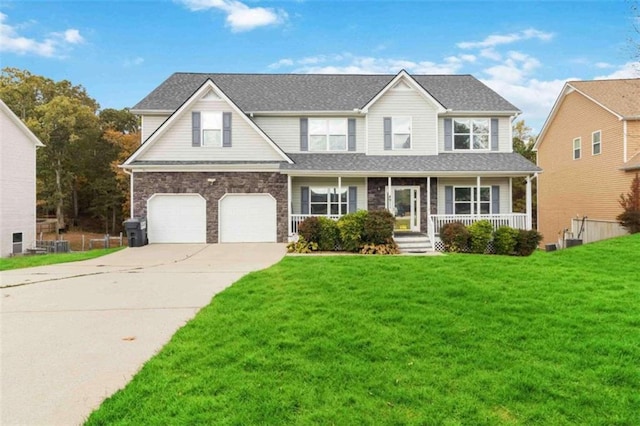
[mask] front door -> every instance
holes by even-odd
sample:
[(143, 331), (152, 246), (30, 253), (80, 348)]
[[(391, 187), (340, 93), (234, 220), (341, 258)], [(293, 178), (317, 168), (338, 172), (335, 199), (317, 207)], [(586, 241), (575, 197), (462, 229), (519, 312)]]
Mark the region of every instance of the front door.
[(399, 232), (406, 231), (419, 232), (420, 228), (419, 215), (420, 206), (419, 199), (419, 187), (397, 187), (395, 186), (391, 188), (390, 197), (390, 203), (389, 210), (396, 218), (394, 231)]

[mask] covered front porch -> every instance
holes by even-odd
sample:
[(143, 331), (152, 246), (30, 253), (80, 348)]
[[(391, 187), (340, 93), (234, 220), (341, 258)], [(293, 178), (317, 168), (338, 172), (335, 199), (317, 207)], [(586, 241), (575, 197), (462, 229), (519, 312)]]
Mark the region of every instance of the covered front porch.
[[(359, 210), (375, 210), (386, 209), (393, 213), (396, 219), (396, 235), (409, 232), (425, 234), (432, 246), (437, 248), (441, 228), (447, 223), (458, 221), (468, 225), (480, 220), (489, 220), (495, 228), (506, 225), (518, 229), (531, 229), (531, 176), (459, 176), (451, 175), (429, 176), (324, 176), (294, 176), (288, 175), (289, 199), (289, 237), (297, 236), (299, 224), (305, 219), (312, 216), (324, 216), (336, 220), (348, 213)], [(515, 179), (527, 179), (526, 212), (513, 212), (512, 187)]]

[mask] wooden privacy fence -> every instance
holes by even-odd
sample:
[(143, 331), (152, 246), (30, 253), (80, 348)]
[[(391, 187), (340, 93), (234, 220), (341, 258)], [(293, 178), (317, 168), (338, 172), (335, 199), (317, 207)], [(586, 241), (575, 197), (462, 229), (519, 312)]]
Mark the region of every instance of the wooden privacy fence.
[(573, 238), (581, 239), (584, 243), (588, 243), (611, 238), (627, 235), (629, 233), (619, 223), (615, 221), (601, 220), (585, 218), (574, 218), (572, 221), (572, 230)]

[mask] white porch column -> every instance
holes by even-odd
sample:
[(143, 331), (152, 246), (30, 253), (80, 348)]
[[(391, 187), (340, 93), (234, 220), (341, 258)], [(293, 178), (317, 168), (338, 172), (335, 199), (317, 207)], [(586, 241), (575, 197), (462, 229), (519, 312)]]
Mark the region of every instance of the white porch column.
[(513, 179), (511, 176), (509, 179), (509, 197), (510, 203), (508, 212), (511, 214), (513, 213)]
[[(341, 176), (338, 176), (338, 215), (342, 215), (342, 207), (341, 199), (342, 181)], [(331, 214), (330, 210), (328, 213)]]
[(527, 230), (532, 230), (532, 193), (531, 176), (527, 176), (526, 179), (526, 226)]
[(429, 175), (426, 180), (427, 184), (427, 188), (426, 192), (427, 198), (427, 221), (431, 220), (430, 219), (431, 213), (431, 196), (430, 181), (431, 177)]
[(480, 203), (481, 195), (481, 187), (480, 189), (481, 181), (481, 177), (477, 175), (476, 202), (476, 215), (479, 217), (481, 213), (481, 201)]
[(391, 212), (392, 214), (396, 213), (391, 210), (392, 208), (391, 203), (392, 183), (392, 179), (389, 175), (388, 180), (387, 190), (385, 196), (385, 203), (387, 207), (387, 210)]
[(291, 175), (287, 175), (287, 201), (288, 211), (287, 215), (288, 219), (287, 222), (288, 236), (292, 236), (292, 216), (291, 218), (292, 210), (292, 180)]

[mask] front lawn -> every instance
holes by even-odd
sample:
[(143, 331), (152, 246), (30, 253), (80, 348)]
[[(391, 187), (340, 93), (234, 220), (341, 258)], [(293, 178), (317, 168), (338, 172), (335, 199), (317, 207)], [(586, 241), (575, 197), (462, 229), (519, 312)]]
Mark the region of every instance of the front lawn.
[(87, 424), (219, 424), (425, 425), (565, 424), (640, 425), (640, 234), (552, 253), (537, 253), (528, 258), (470, 255), (427, 257), (289, 257), (268, 270), (248, 275), (218, 296), (173, 337), (172, 341), (139, 372), (132, 382), (93, 413)]
[(61, 253), (40, 255), (22, 256), (7, 258), (0, 258), (0, 271), (23, 268), (78, 261), (91, 259), (109, 254), (124, 248), (125, 247), (116, 247), (118, 248), (104, 249), (99, 249), (83, 252)]

